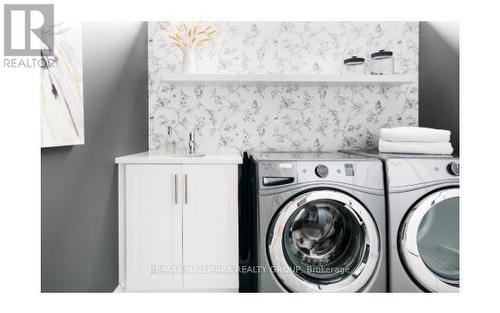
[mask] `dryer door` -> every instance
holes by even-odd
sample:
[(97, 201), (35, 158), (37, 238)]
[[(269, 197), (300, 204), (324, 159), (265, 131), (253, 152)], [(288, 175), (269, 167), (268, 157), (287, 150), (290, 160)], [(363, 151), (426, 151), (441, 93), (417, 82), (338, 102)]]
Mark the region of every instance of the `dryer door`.
[(285, 205), (279, 212), (271, 226), (268, 233), (268, 256), (274, 273), (287, 289), (294, 292), (313, 292), (317, 291), (338, 292), (355, 292), (361, 290), (371, 278), (376, 268), (380, 254), (379, 233), (373, 218), (363, 205), (352, 197), (344, 193), (332, 190), (313, 190), (300, 195)]
[(413, 278), (425, 289), (432, 292), (458, 292), (459, 285), (459, 187), (436, 191), (423, 198), (409, 211), (401, 226), (399, 234), (399, 246), (401, 258), (403, 263)]

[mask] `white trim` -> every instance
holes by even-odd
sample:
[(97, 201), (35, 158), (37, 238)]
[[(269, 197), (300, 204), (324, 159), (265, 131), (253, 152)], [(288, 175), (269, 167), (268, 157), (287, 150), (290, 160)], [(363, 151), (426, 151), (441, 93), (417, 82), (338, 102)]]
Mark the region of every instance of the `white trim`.
[(126, 233), (125, 228), (126, 226), (125, 219), (125, 168), (126, 164), (119, 164), (118, 167), (118, 233), (119, 255), (118, 266), (119, 286), (125, 286), (126, 278), (126, 272), (125, 268), (126, 264), (126, 240), (125, 235)]
[(169, 74), (165, 79), (168, 82), (176, 83), (183, 82), (203, 82), (242, 83), (299, 83), (339, 85), (398, 85), (402, 84), (413, 83), (417, 81), (417, 75), (405, 74), (383, 75), (322, 75), (300, 74), (201, 74), (174, 74)]
[(113, 293), (120, 293), (125, 291), (121, 284), (118, 284), (114, 290)]

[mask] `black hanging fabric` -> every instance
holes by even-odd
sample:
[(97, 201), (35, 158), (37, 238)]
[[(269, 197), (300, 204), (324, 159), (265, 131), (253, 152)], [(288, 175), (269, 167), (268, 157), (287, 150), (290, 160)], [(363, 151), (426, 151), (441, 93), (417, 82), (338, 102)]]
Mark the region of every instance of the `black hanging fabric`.
[[(256, 265), (257, 239), (257, 218), (256, 205), (257, 201), (256, 180), (256, 166), (253, 158), (246, 150), (243, 154), (243, 162), (241, 168), (241, 174), (239, 184), (239, 251), (240, 267), (242, 270), (239, 275), (240, 281), (240, 292), (257, 292), (257, 274), (248, 269)], [(247, 269), (243, 270), (244, 266)]]

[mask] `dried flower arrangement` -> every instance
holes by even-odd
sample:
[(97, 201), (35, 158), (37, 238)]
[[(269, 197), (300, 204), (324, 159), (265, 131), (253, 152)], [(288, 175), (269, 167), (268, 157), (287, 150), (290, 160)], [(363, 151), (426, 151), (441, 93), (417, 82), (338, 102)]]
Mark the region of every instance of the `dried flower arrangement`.
[(178, 47), (181, 48), (193, 48), (198, 47), (212, 40), (214, 35), (216, 31), (214, 27), (210, 25), (205, 27), (201, 27), (198, 25), (178, 24), (166, 23), (162, 25), (164, 29), (168, 31), (168, 39)]

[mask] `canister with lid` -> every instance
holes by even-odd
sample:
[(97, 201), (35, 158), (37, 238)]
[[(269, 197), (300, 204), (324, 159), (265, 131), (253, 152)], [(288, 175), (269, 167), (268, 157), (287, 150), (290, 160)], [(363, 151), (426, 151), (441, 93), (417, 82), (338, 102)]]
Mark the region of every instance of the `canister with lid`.
[(360, 57), (354, 56), (344, 60), (344, 68), (343, 73), (346, 74), (364, 74), (365, 72), (365, 59)]
[(370, 67), (370, 73), (374, 75), (389, 75), (394, 73), (394, 64), (393, 51), (380, 50), (371, 54)]

